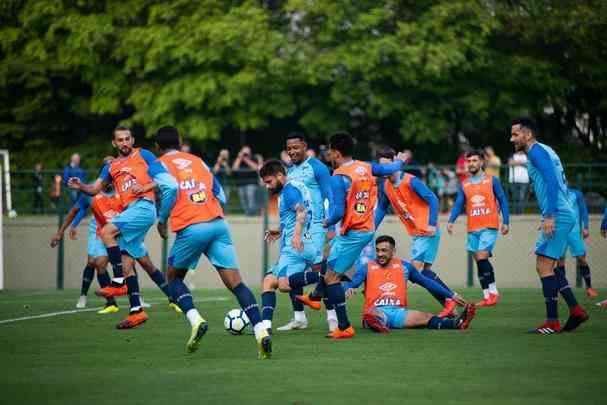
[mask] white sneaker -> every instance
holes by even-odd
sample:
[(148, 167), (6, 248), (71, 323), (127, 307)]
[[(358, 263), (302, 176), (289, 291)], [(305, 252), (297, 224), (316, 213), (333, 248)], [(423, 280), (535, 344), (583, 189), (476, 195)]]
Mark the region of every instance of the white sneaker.
[(296, 321), (298, 320), (293, 319), (290, 321), (285, 325), (277, 328), (277, 331), (279, 331), (302, 330), (307, 328), (308, 326), (308, 322)]
[(328, 318), (327, 321), (329, 332), (331, 332), (335, 331), (338, 327), (338, 321), (335, 319)]
[(143, 296), (140, 297), (141, 307), (144, 308), (150, 308), (153, 306), (150, 304), (145, 302), (143, 298)]
[(76, 306), (77, 309), (82, 309), (86, 307), (87, 301), (87, 296), (81, 295), (83, 296), (80, 296)]

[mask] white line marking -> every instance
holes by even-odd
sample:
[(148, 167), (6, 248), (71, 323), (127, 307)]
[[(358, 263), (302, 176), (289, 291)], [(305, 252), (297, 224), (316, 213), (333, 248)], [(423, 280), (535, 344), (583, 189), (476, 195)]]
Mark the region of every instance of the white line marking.
[[(11, 323), (21, 321), (52, 317), (63, 315), (75, 314), (80, 313), (88, 312), (97, 311), (104, 307), (98, 307), (96, 308), (92, 308), (76, 310), (70, 310), (54, 312), (43, 314), (29, 316), (11, 319), (0, 320), (0, 324)], [(215, 297), (213, 298), (204, 298), (194, 301), (197, 302), (207, 302), (222, 301), (226, 301), (229, 299), (226, 297)], [(145, 302), (148, 304), (159, 304), (166, 303), (166, 301), (161, 302)]]

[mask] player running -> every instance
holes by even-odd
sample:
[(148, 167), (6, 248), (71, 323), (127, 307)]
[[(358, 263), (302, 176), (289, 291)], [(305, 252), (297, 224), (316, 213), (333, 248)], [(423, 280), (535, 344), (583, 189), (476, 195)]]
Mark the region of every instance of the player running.
[[(466, 162), (469, 175), (460, 188), (448, 221), (447, 230), (449, 234), (453, 234), (454, 224), (458, 217), (462, 212), (465, 206), (467, 218), (467, 251), (473, 254), (477, 265), (477, 273), (483, 292), (483, 299), (475, 305), (482, 307), (496, 305), (499, 300), (499, 293), (496, 286), (494, 270), (489, 258), (490, 258), (498, 235), (498, 228), (502, 235), (507, 235), (509, 231), (509, 212), (508, 203), (499, 180), (497, 177), (486, 174), (483, 169), (484, 160), (482, 151), (473, 150), (466, 153)], [(503, 222), (501, 226), (498, 211), (501, 211)]]
[[(156, 219), (155, 195), (151, 188), (155, 184), (159, 185), (162, 195), (176, 191), (177, 186), (174, 180), (150, 151), (133, 147), (135, 140), (129, 128), (120, 126), (114, 130), (112, 144), (119, 151), (119, 156), (103, 168), (100, 177), (92, 184), (82, 184), (78, 178), (70, 178), (68, 182), (69, 187), (93, 196), (99, 194), (108, 184), (112, 183), (124, 209), (120, 214), (113, 217), (101, 230), (101, 237), (107, 249), (109, 259), (113, 268), (114, 278), (111, 286), (99, 290), (100, 294), (106, 297), (128, 294), (130, 306), (129, 316), (117, 325), (118, 330), (133, 328), (147, 321), (148, 317), (141, 304), (137, 275), (134, 271), (134, 257), (144, 257), (143, 244), (146, 234)], [(163, 274), (159, 271), (157, 284), (161, 285), (165, 283)]]
[[(412, 265), (426, 277), (434, 280), (445, 289), (453, 293), (449, 288), (431, 268), (436, 258), (440, 242), (441, 232), (437, 227), (439, 207), (438, 197), (417, 177), (408, 173), (402, 173), (398, 171), (385, 180), (380, 180), (378, 187), (379, 193), (378, 204), (375, 215), (375, 228), (379, 228), (390, 206), (403, 224), (407, 232), (412, 238), (411, 253)], [(438, 317), (453, 317), (457, 303), (444, 294), (436, 294), (429, 290), (436, 300), (444, 307)], [(377, 154), (379, 163), (387, 164), (392, 162), (396, 152), (391, 149), (387, 149)]]
[[(323, 252), (327, 237), (327, 229), (323, 227), (323, 222), (326, 218), (325, 202), (330, 203), (332, 198), (331, 187), (331, 176), (329, 170), (321, 161), (314, 157), (308, 157), (308, 147), (305, 136), (297, 131), (288, 135), (286, 141), (286, 150), (292, 164), (287, 169), (287, 175), (289, 180), (303, 183), (311, 195), (312, 218), (309, 232), (318, 250), (317, 256), (314, 260), (314, 270), (319, 273), (323, 265), (326, 271), (326, 261), (323, 261)], [(294, 318), (285, 325), (277, 328), (278, 331), (294, 330), (307, 328), (308, 324), (303, 305), (296, 297), (303, 294), (303, 288), (291, 286), (289, 293), (294, 311)], [(337, 323), (337, 318), (333, 309), (327, 309), (327, 321), (335, 327)], [(320, 302), (313, 302), (314, 309), (320, 309)]]
[(394, 163), (384, 165), (353, 160), (354, 140), (348, 133), (338, 132), (331, 137), (329, 155), (335, 168), (332, 180), (333, 202), (330, 216), (326, 221), (327, 227), (342, 221), (339, 233), (333, 240), (327, 263), (327, 269), (324, 278), (321, 277), (315, 291), (309, 295), (297, 296), (303, 302), (308, 304), (313, 300), (318, 301), (326, 295), (330, 306), (334, 307), (338, 320), (338, 327), (326, 336), (339, 340), (353, 337), (355, 332), (348, 319), (344, 293), (340, 284), (341, 276), (351, 268), (358, 258), (363, 248), (373, 240), (375, 231), (374, 214), (377, 198), (376, 176), (388, 176), (403, 168), (405, 157), (402, 153), (398, 154)]
[[(311, 267), (317, 259), (319, 255), (318, 247), (312, 236), (312, 225), (314, 218), (312, 197), (306, 186), (302, 183), (289, 179), (285, 169), (281, 162), (277, 160), (268, 160), (260, 170), (260, 176), (269, 191), (274, 195), (278, 195), (278, 204), (280, 224), (280, 230), (267, 230), (265, 237), (266, 241), (273, 242), (280, 239), (280, 250), (278, 262), (266, 273), (262, 283), (262, 315), (265, 329), (271, 330), (273, 314), (276, 304), (276, 296), (275, 291), (278, 287), (282, 292), (301, 291), (305, 285), (317, 283), (319, 279), (319, 274), (312, 271), (308, 272), (304, 271)], [(298, 325), (302, 329), (307, 326), (307, 322), (303, 325)]]
[[(570, 250), (572, 257), (576, 258), (576, 261), (586, 285), (586, 293), (589, 297), (594, 298), (598, 297), (598, 292), (592, 288), (591, 274), (586, 255), (586, 248), (584, 240), (589, 237), (589, 218), (587, 206), (582, 193), (578, 190), (573, 188), (568, 188), (569, 194), (573, 207), (575, 215), (575, 224), (568, 237), (567, 246), (566, 251)], [(555, 269), (555, 273), (565, 273), (565, 255), (559, 259), (557, 267)]]
[[(395, 239), (390, 236), (384, 235), (378, 237), (375, 242), (377, 258), (358, 268), (351, 281), (342, 284), (346, 297), (350, 298), (353, 294), (354, 290), (364, 283), (365, 302), (363, 312), (363, 327), (367, 327), (377, 332), (385, 333), (392, 329), (412, 328), (425, 326), (429, 329), (467, 329), (475, 314), (475, 306), (466, 303), (463, 299), (433, 280), (418, 272), (414, 265), (395, 256)], [(464, 307), (462, 314), (456, 319), (444, 318), (428, 313), (408, 309), (407, 288), (408, 281), (418, 284), (435, 294), (448, 297)]]
[(571, 331), (590, 318), (579, 304), (571, 305), (575, 301), (575, 297), (564, 274), (555, 276), (554, 268), (557, 261), (564, 255), (567, 244), (568, 236), (575, 224), (575, 214), (569, 198), (564, 170), (559, 157), (549, 146), (537, 142), (536, 137), (537, 130), (534, 122), (528, 118), (520, 118), (513, 121), (511, 125), (511, 140), (516, 151), (527, 153), (529, 160), (528, 169), (541, 212), (541, 227), (535, 248), (536, 260), (536, 269), (540, 278), (545, 299), (547, 316), (546, 321), (540, 326), (529, 331), (531, 333), (536, 333), (545, 335), (557, 333), (561, 331), (558, 315), (558, 295), (559, 289), (570, 305), (570, 315), (562, 331)]
[(163, 195), (159, 211), (158, 231), (163, 238), (167, 239), (167, 218), (170, 222), (171, 230), (177, 234), (169, 256), (167, 275), (172, 296), (184, 313), (191, 325), (191, 334), (186, 346), (187, 351), (191, 353), (197, 350), (201, 339), (209, 327), (195, 307), (191, 293), (183, 281), (189, 269), (195, 269), (200, 257), (203, 253), (215, 267), (224, 284), (236, 297), (240, 305), (252, 323), (258, 347), (260, 360), (271, 357), (271, 337), (263, 326), (258, 305), (253, 294), (240, 277), (236, 254), (221, 204), (226, 200), (221, 186), (207, 166), (199, 157), (180, 151), (180, 137), (177, 129), (173, 127), (162, 127), (155, 133), (155, 140), (164, 153), (158, 160), (177, 181), (179, 187), (172, 192)]

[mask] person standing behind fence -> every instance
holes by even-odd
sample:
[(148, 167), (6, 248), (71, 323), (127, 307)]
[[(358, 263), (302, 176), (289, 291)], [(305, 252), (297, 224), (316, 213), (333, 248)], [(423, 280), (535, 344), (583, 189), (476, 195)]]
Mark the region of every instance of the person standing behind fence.
[(230, 192), (231, 191), (229, 186), (228, 177), (231, 176), (232, 172), (231, 166), (229, 162), (230, 158), (229, 149), (221, 149), (217, 157), (216, 162), (213, 167), (212, 171), (220, 183), (224, 188), (224, 192), (226, 196), (226, 200), (229, 200)]
[(50, 193), (50, 198), (54, 209), (58, 209), (60, 205), (61, 192), (62, 176), (59, 174), (55, 174), (53, 178), (53, 182), (52, 187)]
[(489, 146), (484, 147), (485, 169), (485, 174), (496, 177), (499, 181), (500, 177), (501, 159), (495, 153), (493, 147)]
[(41, 214), (44, 208), (43, 199), (43, 182), (42, 165), (41, 163), (37, 163), (34, 168), (34, 172), (32, 177), (34, 189), (33, 202), (33, 209), (34, 213)]
[[(70, 163), (65, 166), (63, 173), (63, 184), (67, 185), (68, 180), (71, 178), (78, 178), (82, 183), (86, 183), (86, 175), (84, 171), (80, 166), (81, 159), (79, 153), (74, 153), (70, 159)], [(68, 192), (70, 200), (69, 202), (71, 206), (78, 200), (79, 191), (71, 189), (70, 188)]]
[(527, 196), (529, 189), (529, 178), (527, 166), (528, 162), (527, 155), (522, 152), (515, 152), (508, 161), (509, 170), (509, 174), (508, 178), (510, 186), (510, 193), (513, 204), (513, 214), (522, 214), (526, 203)]
[[(509, 234), (509, 216), (508, 203), (498, 178), (483, 171), (483, 153), (479, 150), (472, 150), (466, 154), (469, 176), (463, 183), (459, 190), (455, 205), (448, 220), (447, 230), (449, 234), (453, 233), (454, 223), (466, 205), (468, 235), (467, 240), (467, 251), (473, 254), (476, 262), (479, 281), (483, 290), (483, 299), (476, 305), (481, 306), (495, 306), (499, 300), (499, 295), (495, 281), (494, 269), (489, 260), (500, 229), (503, 235)], [(501, 211), (503, 223), (500, 228), (498, 211)]]
[(260, 155), (255, 155), (256, 159), (253, 158), (251, 148), (245, 144), (240, 150), (232, 166), (232, 171), (239, 171), (238, 175), (239, 183), (238, 192), (242, 207), (246, 216), (255, 216), (259, 207), (257, 194), (258, 186), (258, 177), (257, 173), (260, 167), (263, 162)]

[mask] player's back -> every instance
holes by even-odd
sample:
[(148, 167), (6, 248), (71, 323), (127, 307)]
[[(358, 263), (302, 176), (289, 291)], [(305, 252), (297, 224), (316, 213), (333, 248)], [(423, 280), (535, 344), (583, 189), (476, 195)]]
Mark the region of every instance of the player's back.
[[(546, 152), (550, 159), (549, 166), (549, 170), (552, 170), (556, 178), (557, 185), (556, 215), (573, 218), (574, 214), (572, 205), (569, 196), (566, 178), (563, 166), (559, 157), (551, 147), (541, 143), (535, 143), (529, 151), (529, 154), (536, 153), (532, 150), (535, 148), (541, 148)], [(530, 158), (528, 164), (529, 177), (532, 182), (538, 203), (543, 215), (548, 207), (548, 186), (541, 174), (539, 169), (535, 166)]]
[(169, 172), (176, 180), (178, 184), (178, 189), (176, 201), (170, 215), (171, 231), (176, 232), (192, 224), (211, 221), (224, 216), (223, 210), (214, 190), (220, 186), (215, 184), (215, 178), (203, 160), (196, 156), (188, 153), (177, 151), (171, 151), (159, 158)]
[(294, 209), (294, 203), (301, 200), (303, 205), (307, 212), (306, 221), (303, 226), (303, 233), (307, 232), (310, 226), (312, 220), (311, 197), (310, 193), (306, 186), (300, 182), (289, 180), (284, 186), (279, 196), (278, 202), (280, 226), (282, 234), (281, 241), (283, 247), (292, 245), (290, 244), (295, 232), (295, 227), (297, 220), (297, 214)]
[(315, 170), (321, 170), (324, 165), (321, 161), (313, 157), (308, 158), (298, 165), (292, 165), (288, 168), (287, 173), (289, 179), (304, 184), (309, 191), (311, 198), (311, 206), (313, 218), (313, 222), (320, 223), (325, 219), (325, 210), (323, 194), (319, 183), (317, 179)]

